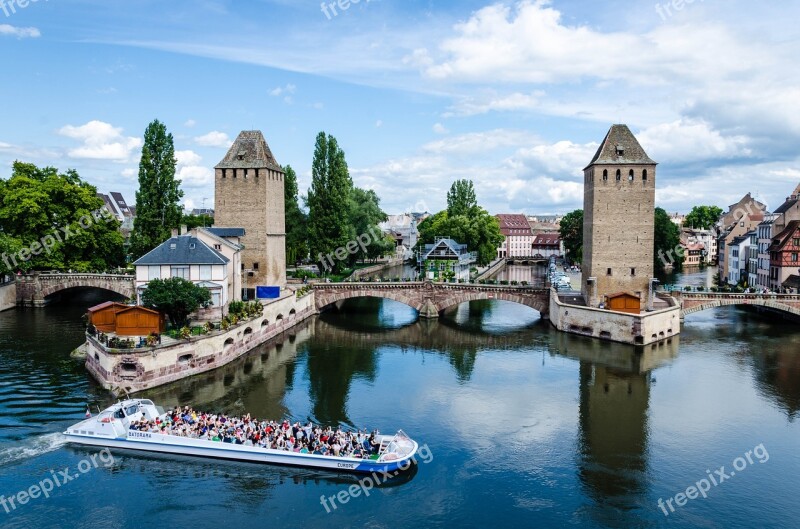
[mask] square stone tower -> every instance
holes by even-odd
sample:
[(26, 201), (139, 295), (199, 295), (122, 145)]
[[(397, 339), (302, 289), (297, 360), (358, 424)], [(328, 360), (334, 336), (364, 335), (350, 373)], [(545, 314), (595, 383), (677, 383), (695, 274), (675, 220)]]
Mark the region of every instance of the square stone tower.
[(238, 136), (222, 161), (215, 168), (215, 227), (245, 227), (245, 235), (242, 239), (243, 246), (242, 261), (244, 287), (249, 291), (248, 298), (253, 300), (253, 290), (257, 285), (284, 286), (286, 282), (284, 172), (275, 159), (261, 131), (243, 131)]
[(584, 170), (584, 208), (582, 292), (588, 304), (597, 307), (604, 299), (605, 295), (625, 291), (640, 294), (640, 299), (645, 300), (654, 267), (654, 211), (656, 163), (650, 159), (627, 126), (620, 123), (611, 127), (591, 162)]

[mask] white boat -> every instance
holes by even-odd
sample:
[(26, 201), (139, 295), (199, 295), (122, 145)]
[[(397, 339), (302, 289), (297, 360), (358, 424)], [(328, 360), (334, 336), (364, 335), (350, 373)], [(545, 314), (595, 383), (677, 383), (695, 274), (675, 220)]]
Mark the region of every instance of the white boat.
[(68, 442), (85, 445), (193, 456), (227, 459), (261, 463), (305, 467), (359, 473), (394, 473), (411, 468), (419, 445), (400, 430), (396, 435), (378, 435), (374, 439), (381, 444), (378, 452), (369, 459), (304, 453), (195, 438), (130, 429), (130, 425), (141, 420), (152, 421), (160, 419), (163, 423), (168, 415), (148, 399), (128, 399), (108, 407), (97, 415), (86, 419), (68, 428), (64, 433)]

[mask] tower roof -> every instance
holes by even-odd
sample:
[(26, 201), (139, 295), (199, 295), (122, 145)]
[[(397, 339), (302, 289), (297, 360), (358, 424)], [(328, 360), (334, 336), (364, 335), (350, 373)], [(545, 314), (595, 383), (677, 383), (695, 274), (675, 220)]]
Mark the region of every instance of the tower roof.
[(243, 169), (268, 168), (276, 171), (283, 172), (282, 168), (275, 159), (261, 131), (255, 130), (250, 131), (242, 131), (235, 140), (224, 158), (215, 168), (222, 169)]
[(630, 130), (627, 125), (621, 124), (616, 124), (611, 127), (592, 160), (587, 167), (594, 165), (653, 164), (657, 164), (646, 153)]

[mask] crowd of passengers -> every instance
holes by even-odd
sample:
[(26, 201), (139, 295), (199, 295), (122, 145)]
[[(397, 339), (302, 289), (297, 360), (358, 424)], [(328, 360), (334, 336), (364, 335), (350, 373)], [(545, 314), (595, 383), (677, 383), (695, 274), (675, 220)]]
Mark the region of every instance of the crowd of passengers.
[(130, 429), (140, 431), (237, 444), (304, 453), (333, 456), (360, 458), (368, 458), (379, 451), (380, 445), (376, 438), (377, 431), (372, 432), (362, 431), (355, 432), (343, 431), (340, 427), (335, 430), (329, 426), (324, 428), (310, 422), (303, 426), (299, 421), (292, 424), (286, 419), (282, 422), (257, 420), (248, 414), (242, 417), (232, 417), (220, 414), (210, 414), (197, 411), (187, 406), (170, 410), (163, 419), (148, 420), (143, 417), (139, 420), (131, 422)]

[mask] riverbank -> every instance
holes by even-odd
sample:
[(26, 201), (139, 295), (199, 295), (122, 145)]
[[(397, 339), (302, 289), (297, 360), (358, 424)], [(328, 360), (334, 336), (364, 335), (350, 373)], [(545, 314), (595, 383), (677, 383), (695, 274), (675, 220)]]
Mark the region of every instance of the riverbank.
[(13, 281), (0, 285), (0, 312), (16, 307), (16, 282)]

